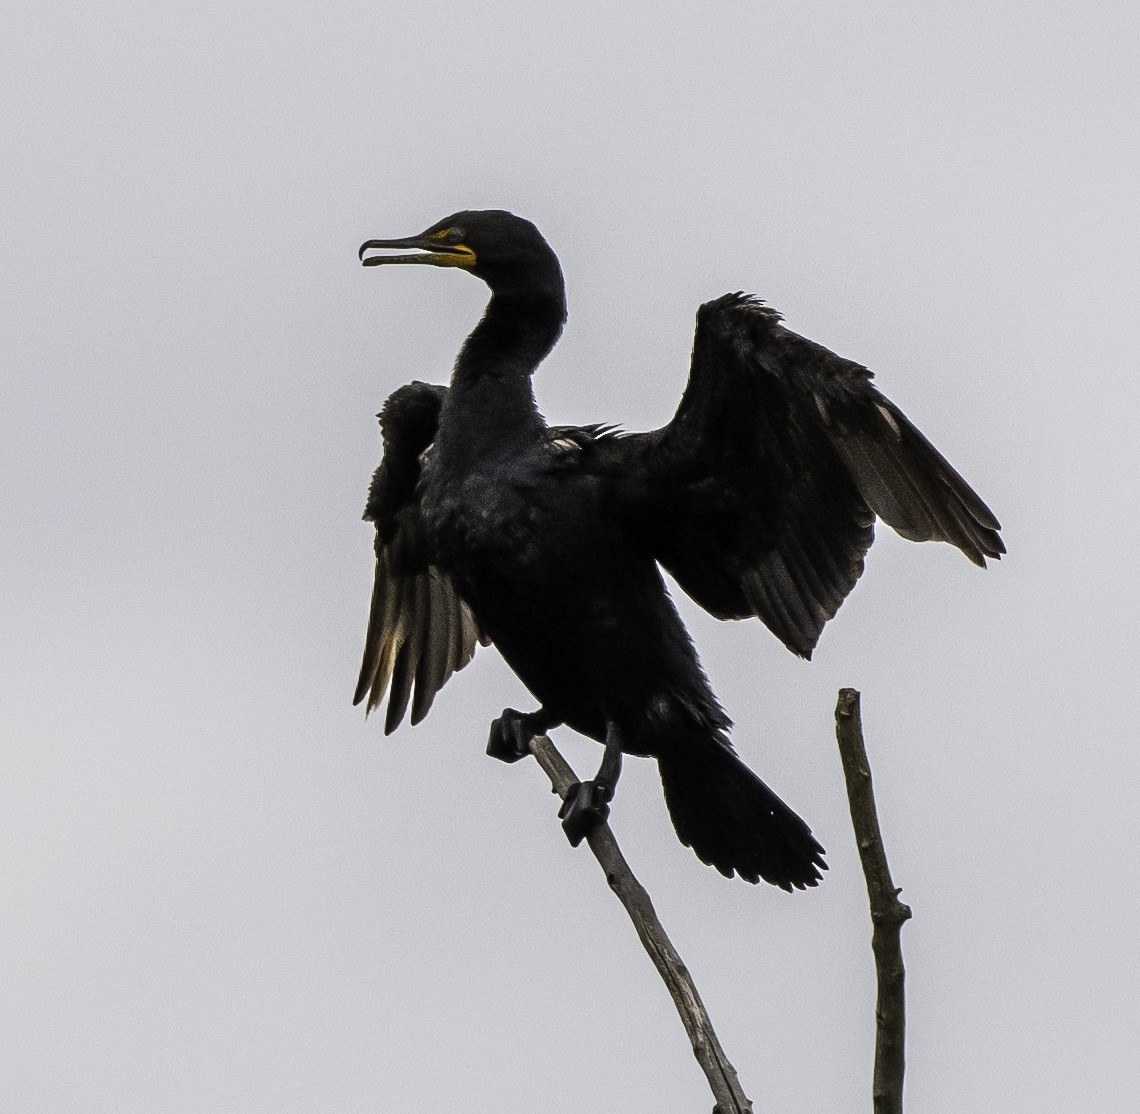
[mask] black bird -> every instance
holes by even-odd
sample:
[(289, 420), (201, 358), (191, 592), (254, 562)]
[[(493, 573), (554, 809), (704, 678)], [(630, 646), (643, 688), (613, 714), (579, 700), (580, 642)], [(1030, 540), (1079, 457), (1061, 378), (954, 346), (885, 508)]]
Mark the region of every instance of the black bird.
[[(699, 308), (689, 381), (672, 422), (650, 433), (626, 434), (607, 426), (549, 427), (536, 407), (530, 376), (561, 334), (566, 315), (563, 275), (557, 258), (533, 224), (505, 211), (465, 211), (408, 238), (366, 241), (359, 251), (364, 265), (423, 264), (468, 270), (489, 285), (491, 302), (457, 357), (449, 388), (415, 382), (394, 391), (379, 414), (385, 453), (371, 485), (365, 517), (375, 523), (377, 566), (364, 657), (354, 701), (375, 709), (391, 687), (384, 730), (391, 733), (411, 704), (413, 724), (421, 721), (446, 678), (470, 660), (477, 642), (493, 643), (542, 706), (530, 713), (508, 709), (492, 724), (488, 753), (510, 762), (525, 755), (530, 737), (562, 723), (606, 745), (600, 770), (562, 805), (563, 826), (574, 844), (607, 814), (624, 753), (657, 757), (667, 805), (679, 839), (721, 872), (790, 889), (816, 885), (824, 854), (806, 824), (739, 760), (728, 739), (729, 719), (714, 696), (659, 571), (663, 566), (695, 601), (720, 620), (758, 616), (789, 649), (805, 658), (860, 575), (877, 514), (908, 539), (949, 541), (979, 566), (1005, 552), (995, 515), (900, 410), (873, 387), (871, 371), (783, 328), (778, 312), (738, 292)], [(364, 256), (389, 248), (412, 253)]]

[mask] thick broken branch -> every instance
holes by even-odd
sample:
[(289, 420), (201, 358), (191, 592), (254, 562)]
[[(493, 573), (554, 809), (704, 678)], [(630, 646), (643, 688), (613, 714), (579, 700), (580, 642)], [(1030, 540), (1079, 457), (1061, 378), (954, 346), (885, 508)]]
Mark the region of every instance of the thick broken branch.
[[(696, 1058), (706, 1076), (715, 1100), (714, 1114), (751, 1114), (753, 1106), (741, 1089), (735, 1069), (725, 1055), (691, 977), (657, 917), (648, 894), (634, 876), (619, 848), (608, 824), (603, 823), (587, 834), (587, 842), (604, 871), (608, 884), (625, 908), (645, 948), (670, 992), (690, 1040)], [(555, 792), (564, 799), (569, 788), (580, 781), (547, 736), (537, 736), (531, 741), (530, 749), (549, 779)]]
[(877, 970), (876, 1045), (873, 1081), (874, 1114), (901, 1114), (905, 1058), (904, 969), (901, 950), (901, 925), (912, 915), (909, 907), (898, 900), (899, 889), (893, 886), (875, 807), (869, 764), (862, 736), (859, 693), (852, 689), (841, 689), (836, 708), (836, 730), (859, 854), (867, 884), (873, 927), (872, 944)]

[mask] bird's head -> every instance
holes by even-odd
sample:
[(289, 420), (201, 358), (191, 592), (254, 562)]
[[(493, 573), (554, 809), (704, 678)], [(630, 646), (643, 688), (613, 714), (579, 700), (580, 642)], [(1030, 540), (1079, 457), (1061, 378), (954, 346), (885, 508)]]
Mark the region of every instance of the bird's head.
[[(363, 265), (414, 264), (461, 268), (478, 276), (496, 293), (537, 291), (556, 292), (561, 296), (563, 281), (557, 257), (532, 223), (504, 210), (473, 210), (456, 213), (438, 222), (419, 234), (404, 238), (367, 240), (358, 251)], [(397, 251), (401, 254), (365, 254), (373, 251)]]

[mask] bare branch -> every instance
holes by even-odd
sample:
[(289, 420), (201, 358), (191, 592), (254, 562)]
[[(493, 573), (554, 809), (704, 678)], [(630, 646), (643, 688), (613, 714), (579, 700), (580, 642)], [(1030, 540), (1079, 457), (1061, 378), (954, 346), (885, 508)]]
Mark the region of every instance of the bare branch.
[(862, 734), (859, 693), (852, 689), (841, 689), (836, 708), (836, 730), (859, 854), (867, 884), (873, 926), (872, 944), (877, 970), (876, 1043), (873, 1083), (874, 1114), (901, 1114), (905, 1058), (904, 968), (901, 950), (901, 926), (911, 915), (910, 907), (900, 902), (890, 874), (875, 807), (870, 769)]
[[(751, 1114), (753, 1106), (741, 1089), (735, 1069), (725, 1055), (691, 977), (657, 917), (648, 894), (634, 876), (619, 848), (608, 824), (603, 823), (587, 834), (587, 842), (604, 871), (608, 884), (625, 908), (645, 949), (656, 966), (672, 997), (690, 1040), (696, 1058), (706, 1076), (715, 1100), (714, 1114)], [(530, 749), (549, 779), (555, 792), (564, 799), (569, 788), (580, 781), (547, 736), (537, 736), (531, 740)]]

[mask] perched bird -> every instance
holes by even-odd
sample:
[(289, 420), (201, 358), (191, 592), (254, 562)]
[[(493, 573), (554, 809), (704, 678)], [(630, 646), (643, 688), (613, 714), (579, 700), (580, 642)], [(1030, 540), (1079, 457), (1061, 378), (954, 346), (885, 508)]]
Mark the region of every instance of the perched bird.
[(493, 643), (541, 706), (529, 713), (506, 709), (491, 727), (488, 753), (510, 762), (527, 755), (530, 737), (562, 724), (605, 744), (600, 771), (568, 796), (559, 815), (574, 845), (608, 813), (624, 753), (657, 758), (667, 806), (680, 841), (721, 872), (790, 889), (816, 885), (826, 864), (809, 827), (737, 757), (728, 739), (730, 721), (714, 695), (660, 574), (664, 567), (696, 602), (719, 619), (760, 618), (789, 649), (806, 658), (861, 573), (876, 514), (909, 540), (947, 540), (978, 565), (1005, 552), (995, 515), (901, 411), (872, 385), (871, 371), (785, 329), (778, 312), (741, 293), (725, 295), (699, 308), (689, 381), (670, 424), (649, 433), (623, 433), (610, 426), (549, 427), (536, 407), (530, 376), (558, 339), (566, 317), (564, 282), (558, 259), (533, 224), (506, 211), (464, 211), (408, 238), (366, 241), (359, 251), (364, 266), (420, 264), (468, 270), (491, 288), (487, 310), (460, 350), (448, 388), (416, 382), (394, 391), (379, 414), (385, 453), (371, 485), (365, 516), (376, 526), (376, 575), (356, 702), (374, 710), (390, 688), (384, 731), (393, 731), (411, 703), (411, 723), (422, 721), (442, 684), (471, 659), (477, 643)]

